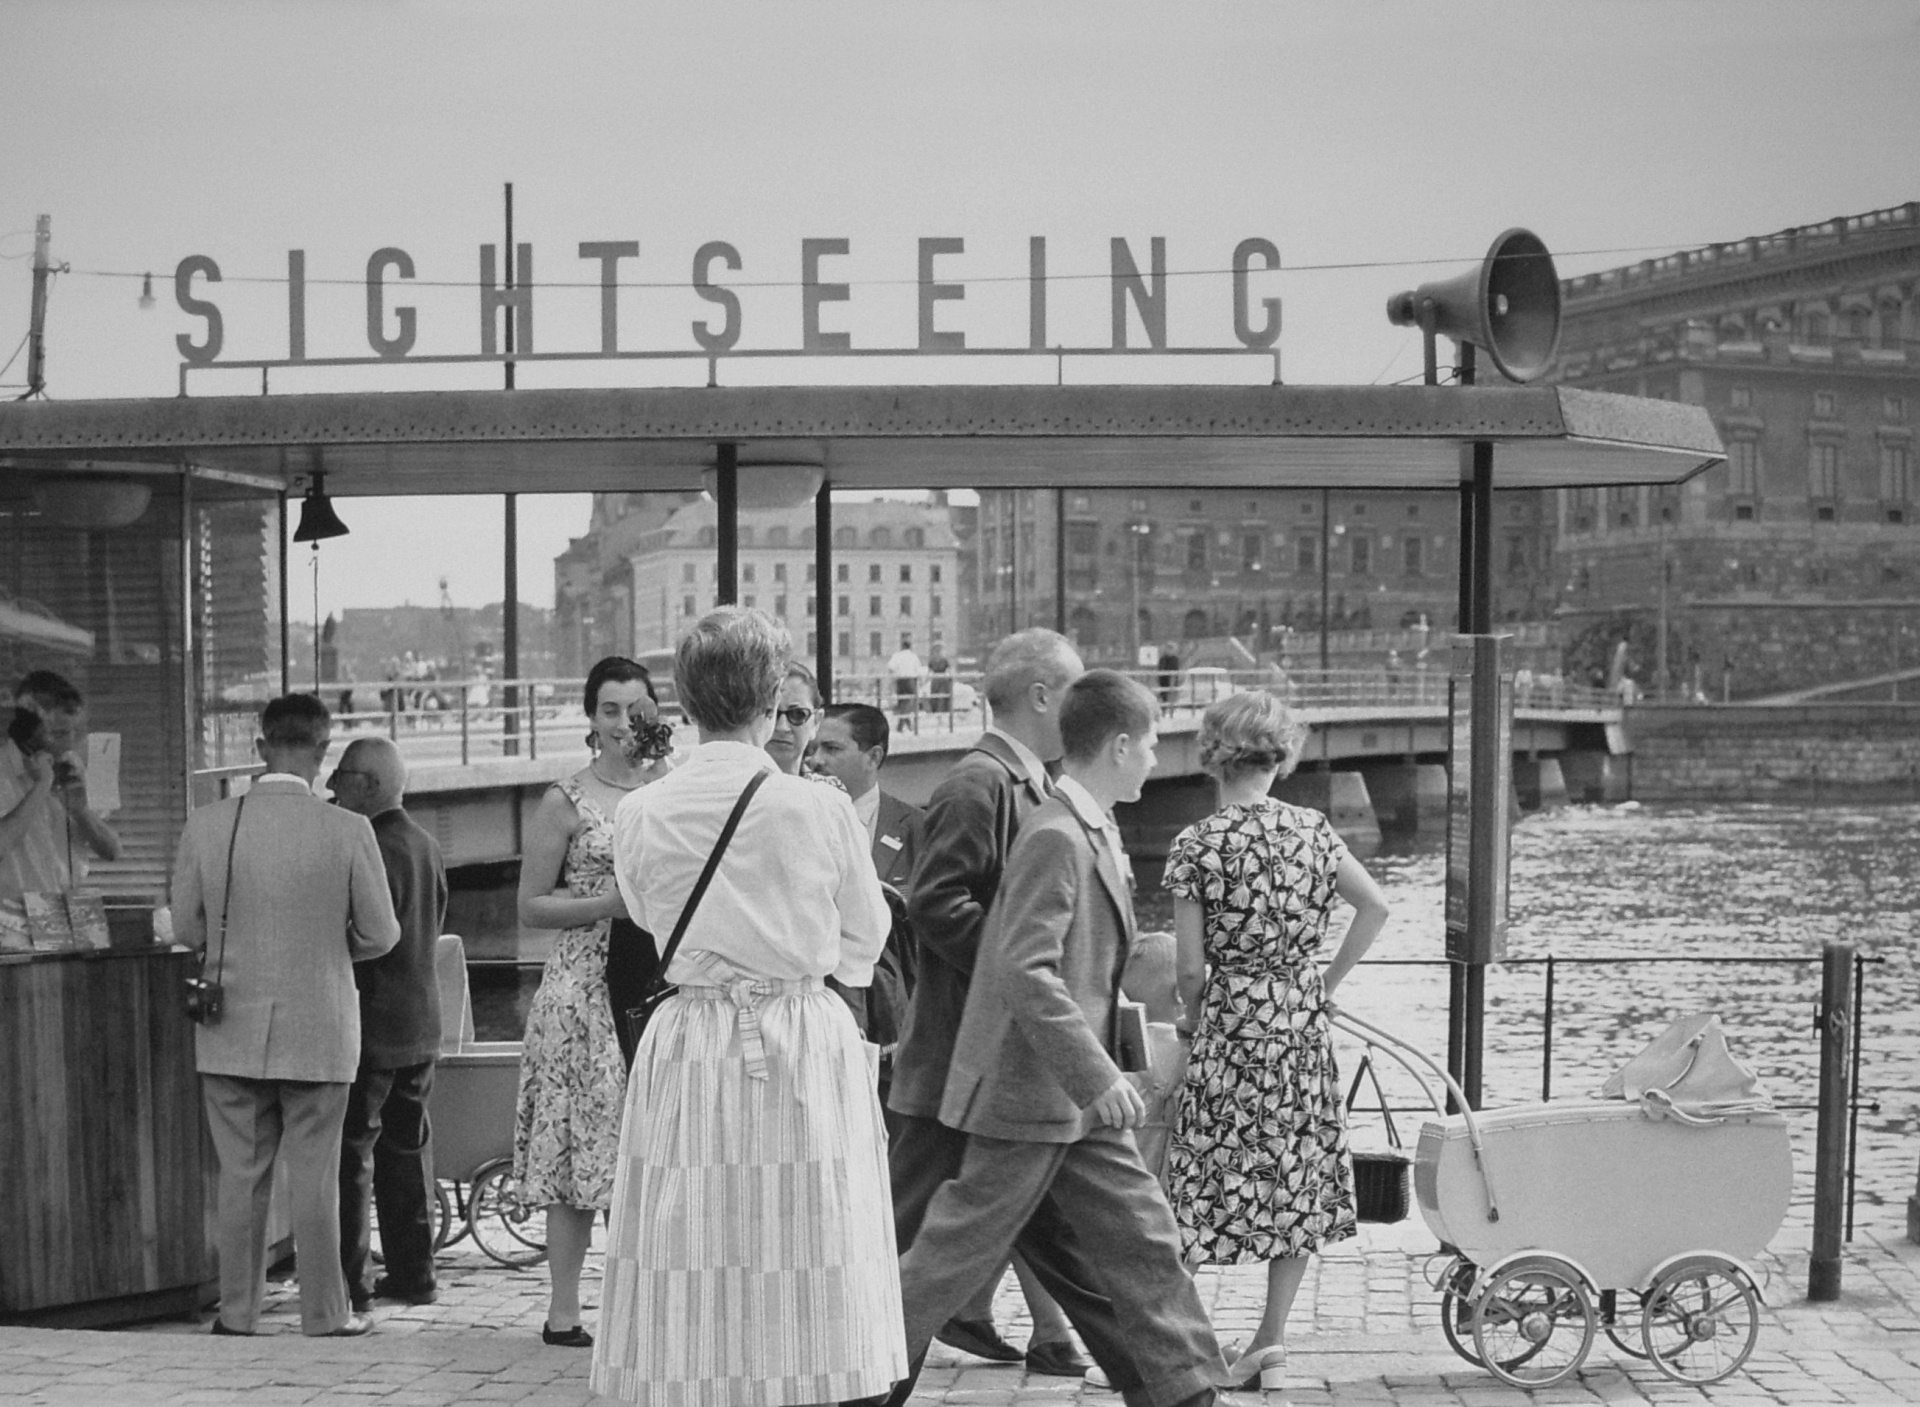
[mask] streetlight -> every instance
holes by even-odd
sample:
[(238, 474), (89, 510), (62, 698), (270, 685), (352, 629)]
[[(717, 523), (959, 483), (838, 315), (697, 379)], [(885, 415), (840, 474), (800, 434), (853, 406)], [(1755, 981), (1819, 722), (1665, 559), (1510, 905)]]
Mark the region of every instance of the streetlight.
[(1147, 546), (1147, 540), (1151, 533), (1151, 525), (1136, 521), (1127, 524), (1131, 544), (1130, 557), (1131, 570), (1130, 574), (1132, 611), (1131, 637), (1133, 644), (1133, 662), (1136, 667), (1140, 664), (1142, 642), (1140, 624), (1140, 570), (1142, 550)]
[(1320, 647), (1320, 667), (1324, 678), (1330, 671), (1330, 558), (1333, 537), (1344, 534), (1344, 525), (1332, 526), (1330, 519), (1330, 491), (1323, 488), (1322, 496), (1320, 562), (1321, 592)]

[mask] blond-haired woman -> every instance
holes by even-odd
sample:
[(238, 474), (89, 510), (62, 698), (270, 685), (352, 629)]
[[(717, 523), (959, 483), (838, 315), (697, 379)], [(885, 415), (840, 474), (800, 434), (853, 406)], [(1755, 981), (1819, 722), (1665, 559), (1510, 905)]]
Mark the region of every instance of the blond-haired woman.
[[(1179, 987), (1195, 1041), (1169, 1150), (1169, 1191), (1188, 1257), (1193, 1264), (1268, 1264), (1268, 1290), (1263, 1318), (1232, 1372), (1272, 1390), (1285, 1384), (1285, 1322), (1313, 1251), (1356, 1234), (1353, 1176), (1328, 1019), (1328, 998), (1377, 936), (1389, 912), (1383, 894), (1320, 812), (1279, 802), (1268, 792), (1297, 760), (1299, 737), (1280, 698), (1252, 691), (1217, 701), (1204, 714), (1199, 737), (1201, 766), (1218, 782), (1220, 809), (1175, 838), (1163, 881), (1173, 898)], [(1324, 971), (1319, 964), (1336, 895), (1355, 910), (1344, 936)]]

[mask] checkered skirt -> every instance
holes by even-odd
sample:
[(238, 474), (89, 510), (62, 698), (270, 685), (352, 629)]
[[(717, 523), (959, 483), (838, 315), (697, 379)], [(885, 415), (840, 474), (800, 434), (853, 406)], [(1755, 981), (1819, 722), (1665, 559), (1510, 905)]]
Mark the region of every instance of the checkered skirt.
[(724, 986), (684, 986), (653, 1017), (635, 1055), (620, 1142), (591, 1385), (595, 1391), (646, 1407), (792, 1407), (883, 1393), (907, 1370), (883, 1124), (875, 1091), (874, 1048), (862, 1041), (843, 1002), (816, 980), (776, 982), (736, 976)]

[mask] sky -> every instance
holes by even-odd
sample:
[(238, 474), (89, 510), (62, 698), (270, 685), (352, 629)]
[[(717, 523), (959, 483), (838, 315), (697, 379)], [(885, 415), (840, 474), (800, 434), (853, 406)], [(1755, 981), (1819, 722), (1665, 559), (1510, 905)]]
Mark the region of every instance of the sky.
[[(287, 355), (287, 251), (305, 251), (309, 356), (368, 356), (365, 272), (375, 250), (404, 249), (416, 278), (389, 278), (387, 336), (402, 305), (415, 308), (415, 355), (479, 351), (479, 245), (501, 242), (503, 182), (514, 183), (516, 240), (534, 246), (535, 348), (590, 353), (600, 345), (600, 262), (577, 254), (582, 242), (638, 241), (616, 299), (621, 347), (695, 350), (691, 324), (721, 319), (689, 286), (695, 250), (714, 240), (733, 247), (742, 348), (800, 346), (802, 240), (845, 239), (819, 277), (849, 285), (818, 317), (859, 349), (915, 346), (919, 240), (959, 239), (935, 277), (965, 286), (935, 317), (974, 347), (1026, 346), (1028, 239), (1047, 240), (1050, 342), (1109, 345), (1109, 241), (1121, 237), (1144, 268), (1151, 238), (1165, 238), (1171, 345), (1235, 348), (1230, 260), (1242, 239), (1271, 240), (1284, 268), (1250, 276), (1251, 298), (1282, 300), (1281, 371), (1288, 382), (1369, 383), (1418, 373), (1418, 335), (1386, 323), (1389, 294), (1470, 267), (1509, 225), (1536, 230), (1567, 275), (1920, 198), (1920, 0), (1421, 4), (1147, 3), (663, 3), (477, 0), (214, 3), (210, 0), (0, 0), (0, 361), (27, 331), (33, 219), (51, 215), (56, 277), (47, 316), (48, 394), (61, 400), (174, 394), (181, 337), (207, 333), (172, 297), (175, 266), (196, 253), (217, 262), (225, 359)], [(500, 599), (499, 500), (342, 499), (351, 534), (324, 547), (320, 610), (438, 600), (441, 576), (459, 606)], [(726, 381), (1050, 380), (1051, 359), (813, 359), (727, 363)], [(585, 498), (528, 494), (519, 500), (522, 598), (550, 605), (553, 556), (587, 525)], [(497, 386), (499, 368), (427, 365), (276, 371), (274, 391)], [(1269, 381), (1272, 361), (1245, 353), (1213, 359), (1070, 359), (1070, 379)], [(519, 385), (697, 384), (703, 362), (578, 361), (522, 365)], [(194, 394), (257, 394), (258, 372), (198, 372)], [(157, 307), (139, 309), (140, 275), (152, 272)]]

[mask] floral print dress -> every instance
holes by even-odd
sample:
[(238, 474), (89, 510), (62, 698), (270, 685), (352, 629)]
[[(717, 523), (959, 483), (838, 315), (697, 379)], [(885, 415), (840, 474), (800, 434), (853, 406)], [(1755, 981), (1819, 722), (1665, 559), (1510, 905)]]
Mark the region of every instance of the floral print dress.
[(1241, 1264), (1300, 1256), (1357, 1233), (1353, 1175), (1321, 973), (1315, 960), (1326, 936), (1336, 873), (1347, 851), (1324, 814), (1267, 798), (1248, 806), (1229, 806), (1180, 833), (1168, 858), (1163, 885), (1172, 895), (1202, 904), (1208, 977), (1169, 1155), (1169, 1191), (1185, 1250), (1204, 1264)]
[[(609, 923), (605, 921), (563, 930), (556, 939), (530, 1007), (524, 1038), (514, 1142), (514, 1175), (522, 1202), (533, 1207), (554, 1203), (603, 1211), (610, 1204), (626, 1087), (626, 1068), (619, 1048), (605, 978)], [(573, 897), (598, 897), (614, 885), (612, 822), (571, 776), (556, 784), (573, 803), (584, 822), (570, 840), (561, 872)]]

